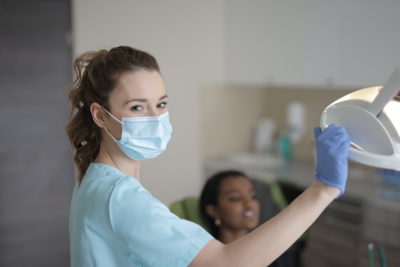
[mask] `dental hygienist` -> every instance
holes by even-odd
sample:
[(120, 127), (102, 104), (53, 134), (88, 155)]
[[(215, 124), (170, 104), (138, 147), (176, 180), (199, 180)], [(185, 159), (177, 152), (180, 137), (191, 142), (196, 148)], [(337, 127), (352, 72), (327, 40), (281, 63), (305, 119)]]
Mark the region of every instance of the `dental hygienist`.
[[(347, 176), (347, 159), (350, 141), (344, 128), (332, 125), (323, 132), (318, 128), (314, 130), (316, 137), (317, 161), (316, 175), (313, 184), (307, 189), (282, 212), (247, 235), (231, 243), (225, 245), (215, 239), (198, 225), (177, 217), (142, 186), (139, 179), (140, 165), (142, 160), (154, 158), (165, 150), (172, 133), (167, 106), (168, 99), (159, 67), (154, 57), (134, 48), (121, 46), (112, 49), (85, 53), (76, 58), (74, 68), (77, 79), (68, 87), (69, 99), (72, 105), (71, 117), (65, 129), (75, 153), (74, 161), (78, 171), (78, 180), (73, 193), (70, 215), (71, 266), (167, 266), (171, 267), (192, 266), (264, 267), (270, 264), (301, 236), (333, 199), (344, 193)], [(168, 179), (167, 172), (164, 177), (154, 177), (154, 179)], [(187, 113), (191, 110), (180, 110)]]

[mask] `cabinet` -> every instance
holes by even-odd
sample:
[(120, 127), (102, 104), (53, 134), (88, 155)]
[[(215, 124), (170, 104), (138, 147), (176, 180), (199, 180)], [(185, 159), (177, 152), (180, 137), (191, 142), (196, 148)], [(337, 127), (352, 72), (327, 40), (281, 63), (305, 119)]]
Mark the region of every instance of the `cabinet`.
[[(400, 214), (392, 211), (373, 207), (359, 200), (343, 197), (333, 202), (310, 228), (307, 235), (307, 245), (303, 255), (303, 262), (305, 267), (336, 266), (352, 266), (369, 267), (368, 243), (373, 243), (375, 247), (383, 245), (388, 266), (400, 266), (400, 233), (399, 222)], [(379, 262), (379, 257), (375, 248), (375, 253), (374, 257), (376, 266), (380, 266)]]

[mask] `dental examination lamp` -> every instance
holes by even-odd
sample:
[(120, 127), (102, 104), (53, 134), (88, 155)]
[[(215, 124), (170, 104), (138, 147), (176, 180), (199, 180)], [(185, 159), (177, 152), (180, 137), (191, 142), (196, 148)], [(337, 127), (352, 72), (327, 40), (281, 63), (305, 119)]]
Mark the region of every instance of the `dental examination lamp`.
[(398, 67), (391, 76), (384, 86), (372, 87), (359, 90), (349, 94), (339, 99), (328, 106), (323, 112), (321, 116), (321, 129), (323, 130), (334, 123), (345, 128), (349, 134), (352, 144), (349, 153), (349, 158), (354, 161), (380, 168), (400, 170), (400, 94), (398, 93), (400, 88), (400, 71)]

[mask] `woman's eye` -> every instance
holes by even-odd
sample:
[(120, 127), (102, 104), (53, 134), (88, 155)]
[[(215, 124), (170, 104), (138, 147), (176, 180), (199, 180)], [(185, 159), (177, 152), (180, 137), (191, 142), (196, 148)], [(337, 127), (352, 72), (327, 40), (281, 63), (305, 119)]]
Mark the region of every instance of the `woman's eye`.
[(161, 102), (163, 103), (158, 104), (158, 108), (162, 108), (162, 109), (166, 107), (167, 103), (165, 102)]
[(133, 111), (139, 111), (143, 109), (142, 107), (137, 105), (138, 106), (134, 106), (130, 109)]
[(257, 195), (254, 195), (253, 194), (252, 199), (257, 199)]
[(240, 200), (240, 198), (238, 197), (232, 197), (228, 199), (230, 200), (228, 201), (235, 202)]

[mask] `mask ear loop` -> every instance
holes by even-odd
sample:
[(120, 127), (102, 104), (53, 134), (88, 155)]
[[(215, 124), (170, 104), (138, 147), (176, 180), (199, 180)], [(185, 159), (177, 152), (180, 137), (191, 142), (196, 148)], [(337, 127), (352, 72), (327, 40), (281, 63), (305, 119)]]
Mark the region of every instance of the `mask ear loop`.
[(106, 128), (107, 127), (103, 127), (110, 137), (116, 142), (117, 142), (119, 141), (115, 139), (109, 132)]
[[(101, 106), (109, 115), (117, 121), (121, 123), (121, 124), (125, 124), (125, 123), (119, 120), (115, 117), (108, 111), (103, 107)], [(103, 127), (110, 137), (116, 142), (117, 142), (119, 141), (115, 139), (109, 132), (106, 127)]]
[(104, 110), (113, 118), (117, 121), (121, 123), (121, 124), (125, 124), (125, 123), (119, 120), (115, 117), (108, 111), (102, 106), (101, 106), (103, 109)]

